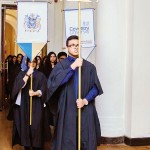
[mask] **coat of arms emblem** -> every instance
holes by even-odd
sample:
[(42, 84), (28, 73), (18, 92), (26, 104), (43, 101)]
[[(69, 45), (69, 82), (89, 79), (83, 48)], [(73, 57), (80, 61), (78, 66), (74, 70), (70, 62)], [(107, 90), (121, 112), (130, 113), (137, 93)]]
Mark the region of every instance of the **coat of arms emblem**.
[(41, 22), (40, 24), (41, 18), (38, 14), (34, 14), (33, 13), (25, 15), (24, 22), (25, 31), (28, 32), (39, 32), (41, 28)]

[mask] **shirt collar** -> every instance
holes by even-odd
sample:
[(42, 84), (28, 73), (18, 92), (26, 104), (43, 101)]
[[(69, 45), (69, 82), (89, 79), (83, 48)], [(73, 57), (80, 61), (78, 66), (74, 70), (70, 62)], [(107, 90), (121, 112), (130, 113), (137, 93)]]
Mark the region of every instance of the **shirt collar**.
[(73, 62), (77, 59), (71, 56), (68, 56), (68, 60), (71, 62)]

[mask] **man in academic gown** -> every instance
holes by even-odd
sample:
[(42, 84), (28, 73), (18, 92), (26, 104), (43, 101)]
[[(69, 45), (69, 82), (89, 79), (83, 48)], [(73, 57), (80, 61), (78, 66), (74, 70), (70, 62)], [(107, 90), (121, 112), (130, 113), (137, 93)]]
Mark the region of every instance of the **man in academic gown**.
[[(103, 92), (97, 75), (95, 66), (89, 62), (78, 57), (78, 36), (71, 36), (67, 39), (66, 44), (68, 51), (68, 57), (56, 65), (53, 70), (48, 80), (48, 91), (47, 102), (50, 106), (51, 110), (55, 117), (55, 128), (52, 146), (52, 150), (77, 150), (77, 130), (78, 132), (77, 126), (78, 108), (81, 108), (81, 150), (96, 150), (98, 145), (100, 145), (100, 138), (101, 134), (99, 121), (94, 102), (97, 95), (101, 95)], [(81, 84), (81, 95), (82, 99), (78, 99), (78, 67), (82, 66), (81, 79), (82, 79)]]
[[(43, 150), (43, 146), (44, 140), (49, 140), (50, 138), (50, 132), (48, 123), (44, 118), (44, 103), (46, 96), (46, 90), (47, 80), (43, 73), (40, 72), (33, 68), (37, 67), (36, 66), (35, 62), (29, 66), (31, 67), (25, 71), (21, 71), (15, 80), (13, 89), (12, 93), (13, 105), (12, 109), (13, 111), (13, 132), (12, 143), (13, 145), (18, 144), (19, 144), (25, 147), (25, 150), (29, 150), (31, 146), (33, 150)], [(32, 102), (33, 100), (32, 107), (32, 125), (29, 124), (30, 116), (29, 107), (30, 109), (30, 96), (32, 96)], [(33, 75), (33, 90), (30, 90), (30, 77), (32, 73)]]

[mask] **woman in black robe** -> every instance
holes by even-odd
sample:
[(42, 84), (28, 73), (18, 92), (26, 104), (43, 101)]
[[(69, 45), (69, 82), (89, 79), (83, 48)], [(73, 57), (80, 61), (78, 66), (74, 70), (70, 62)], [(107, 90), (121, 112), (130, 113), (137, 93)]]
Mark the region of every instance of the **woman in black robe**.
[(8, 82), (10, 94), (10, 96), (12, 91), (14, 80), (15, 82), (15, 79), (19, 72), (17, 72), (17, 57), (16, 56), (12, 56), (12, 61), (10, 63), (8, 74)]
[(37, 70), (42, 72), (42, 58), (40, 56), (36, 56), (35, 59), (37, 62), (37, 64), (36, 68)]
[(5, 61), (5, 68), (7, 63), (8, 67), (8, 69), (9, 70), (5, 69), (5, 94), (7, 95), (5, 95), (8, 100), (10, 97), (10, 92), (9, 83), (9, 79), (10, 71), (11, 67), (12, 55), (11, 55), (7, 56), (7, 57)]
[[(14, 123), (13, 124), (13, 132), (12, 143), (13, 145), (18, 144), (19, 144), (25, 147), (25, 150), (30, 150), (30, 147), (32, 147), (32, 150), (43, 150), (44, 141), (49, 140), (50, 138), (50, 131), (49, 126), (46, 119), (44, 119), (44, 104), (46, 96), (46, 88), (47, 80), (43, 73), (36, 70), (36, 62), (33, 61), (30, 65), (29, 69), (20, 72), (16, 78), (14, 84), (12, 93), (13, 105), (13, 115), (14, 113), (13, 119)], [(29, 108), (30, 100), (30, 96), (32, 96), (32, 102), (33, 100), (32, 107), (32, 125), (29, 124), (30, 116)], [(30, 75), (33, 74), (33, 90), (30, 90)]]
[[(66, 45), (68, 50), (69, 56), (65, 59), (58, 63), (54, 68), (48, 80), (48, 85), (47, 102), (50, 106), (50, 110), (54, 115), (56, 120), (55, 124), (55, 128), (52, 146), (52, 150), (77, 150), (77, 127), (78, 109), (76, 108), (81, 108), (81, 150), (96, 150), (98, 145), (100, 145), (100, 139), (101, 135), (100, 124), (94, 102), (97, 95), (101, 95), (103, 92), (97, 75), (95, 66), (89, 62), (78, 57), (78, 36), (72, 36), (67, 39)], [(78, 67), (82, 66), (81, 79), (82, 79), (81, 84), (81, 98), (83, 99), (78, 99), (77, 89), (78, 85)]]
[[(49, 53), (46, 58), (45, 63), (43, 65), (42, 70), (44, 74), (47, 78), (48, 80), (50, 73), (51, 75), (51, 72), (57, 63), (57, 57), (55, 53), (53, 52), (49, 52)], [(47, 109), (48, 120), (49, 120), (49, 124), (53, 126), (54, 124), (54, 122), (53, 119), (54, 121), (52, 113), (49, 111), (49, 109)], [(47, 105), (47, 108), (50, 106), (48, 105)]]
[(47, 57), (43, 66), (43, 72), (47, 78), (47, 80), (50, 74), (57, 62), (57, 57), (55, 53), (54, 52), (50, 52), (47, 56)]

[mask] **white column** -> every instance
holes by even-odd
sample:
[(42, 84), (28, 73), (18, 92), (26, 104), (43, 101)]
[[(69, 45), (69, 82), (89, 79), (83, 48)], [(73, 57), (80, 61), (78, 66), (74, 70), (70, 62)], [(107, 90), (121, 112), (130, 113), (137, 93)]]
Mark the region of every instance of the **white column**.
[(139, 138), (150, 137), (150, 116), (149, 118), (150, 110), (150, 67), (150, 41), (149, 43), (150, 35), (150, 9), (149, 11), (150, 1), (148, 0), (143, 1), (141, 0), (113, 0), (115, 1), (107, 0), (101, 0), (97, 6), (97, 34), (96, 65), (99, 77), (100, 77), (104, 93), (102, 96), (97, 98), (96, 106), (97, 106), (98, 113), (101, 123), (102, 132), (102, 136), (107, 137), (111, 137), (126, 136), (130, 138)]
[(125, 12), (126, 10), (125, 23), (125, 42), (125, 52), (126, 50), (125, 57), (125, 91), (124, 99), (125, 101), (124, 105), (124, 109), (125, 127), (125, 136), (130, 137), (131, 137), (132, 121), (132, 104), (133, 106), (132, 99), (132, 84), (133, 60), (133, 17), (134, 5), (133, 0), (126, 0), (125, 7), (126, 7)]
[(96, 12), (97, 10), (97, 29), (96, 34), (97, 32), (96, 40), (97, 38), (96, 59), (96, 65), (99, 77), (103, 88), (104, 94), (97, 98), (96, 105), (101, 124), (102, 134), (103, 137), (116, 137), (123, 136), (124, 134), (124, 81), (125, 75), (124, 77), (125, 69), (125, 49), (124, 45), (125, 37), (125, 9), (124, 0), (101, 0), (97, 5)]
[(150, 5), (150, 1), (148, 0), (134, 0), (134, 15), (133, 46), (133, 73), (132, 78), (133, 76), (132, 87), (132, 128), (131, 136), (132, 138), (139, 137), (150, 137), (150, 116), (149, 118), (150, 112), (150, 8), (149, 10)]
[(55, 30), (54, 33), (55, 31), (54, 38), (54, 46), (55, 44), (54, 49), (53, 51), (57, 54), (64, 49), (61, 48), (63, 47), (62, 42), (63, 38), (62, 40), (63, 28), (63, 24), (62, 26), (63, 22), (64, 17), (63, 19), (62, 17), (63, 13), (62, 7), (62, 3), (64, 3), (59, 1), (54, 5), (55, 7), (54, 6), (55, 10), (55, 11), (54, 15), (55, 13), (54, 17), (55, 15), (54, 22), (54, 26)]

